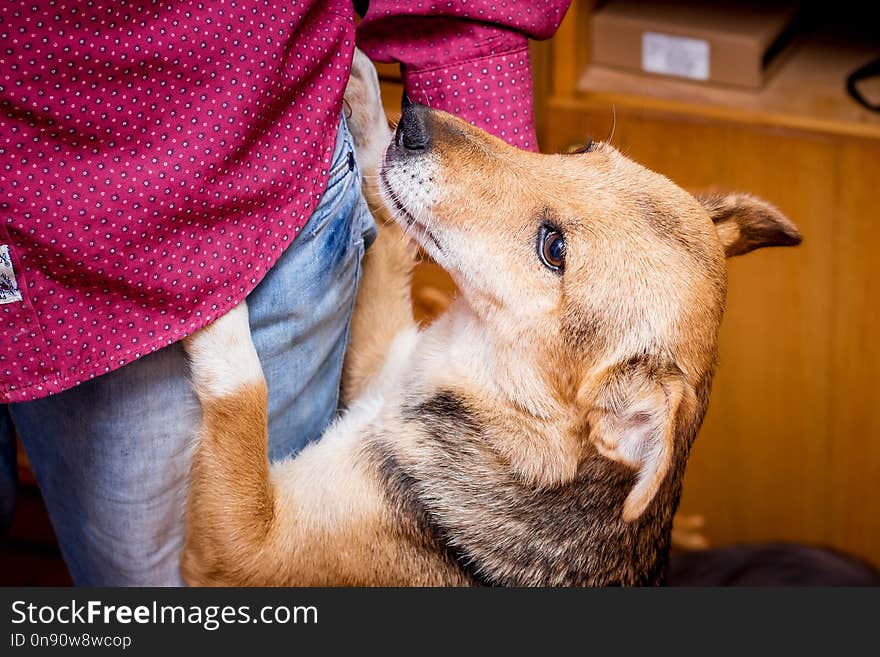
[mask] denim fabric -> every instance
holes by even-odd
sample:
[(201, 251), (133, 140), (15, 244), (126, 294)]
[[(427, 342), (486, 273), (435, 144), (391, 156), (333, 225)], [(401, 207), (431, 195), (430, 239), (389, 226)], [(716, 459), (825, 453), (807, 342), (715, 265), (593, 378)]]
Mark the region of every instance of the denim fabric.
[[(10, 419), (28, 454), (72, 577), (77, 585), (181, 585), (178, 563), (183, 540), (187, 477), (200, 408), (189, 384), (185, 354), (179, 342), (113, 372), (47, 398), (0, 407), (0, 511), (12, 497), (9, 463)], [(267, 379), (269, 391), (269, 451), (272, 461), (288, 456), (319, 437), (336, 412), (341, 369), (363, 252), (376, 230), (362, 195), (350, 135), (343, 119), (338, 135), (327, 190), (302, 232), (247, 299), (254, 342)]]

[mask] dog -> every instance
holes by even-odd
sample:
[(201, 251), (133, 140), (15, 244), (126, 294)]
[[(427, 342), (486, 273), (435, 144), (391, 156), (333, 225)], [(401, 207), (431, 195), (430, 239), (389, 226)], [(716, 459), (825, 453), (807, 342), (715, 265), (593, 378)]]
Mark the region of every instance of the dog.
[[(267, 455), (265, 382), (250, 337), (245, 303), (184, 341), (203, 416), (193, 463), (182, 574), (191, 585), (508, 585), (513, 586), (656, 585), (662, 582), (687, 457), (707, 407), (726, 292), (725, 258), (763, 247), (799, 244), (799, 230), (773, 206), (743, 193), (696, 198), (665, 178), (629, 160), (607, 143), (592, 143), (575, 154), (525, 153), (451, 115), (407, 102), (393, 136), (382, 112), (375, 69), (357, 52), (346, 99), (366, 193), (381, 220), (379, 235), (365, 257), (343, 376), (344, 411), (320, 439), (293, 458), (269, 465)], [(421, 331), (413, 323), (409, 292), (413, 240), (451, 274), (461, 293), (442, 317)]]

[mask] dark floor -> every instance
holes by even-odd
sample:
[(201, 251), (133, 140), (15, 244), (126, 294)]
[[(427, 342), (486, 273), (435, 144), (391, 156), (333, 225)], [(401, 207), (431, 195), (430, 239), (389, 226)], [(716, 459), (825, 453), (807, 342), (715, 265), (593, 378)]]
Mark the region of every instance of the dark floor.
[(39, 492), (27, 475), (22, 475), (22, 484), (19, 488), (13, 524), (8, 533), (0, 539), (0, 586), (65, 586), (73, 584), (58, 548), (56, 540)]

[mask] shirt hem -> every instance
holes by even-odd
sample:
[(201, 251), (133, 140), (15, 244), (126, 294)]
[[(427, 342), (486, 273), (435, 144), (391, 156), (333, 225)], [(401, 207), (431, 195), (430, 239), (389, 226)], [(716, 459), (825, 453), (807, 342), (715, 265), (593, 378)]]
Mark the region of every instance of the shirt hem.
[(74, 374), (60, 377), (44, 382), (29, 384), (0, 394), (0, 403), (22, 403), (36, 400), (63, 392), (101, 376), (122, 368), (175, 343), (200, 330), (228, 312), (246, 298), (269, 271), (268, 268), (258, 281), (245, 292), (244, 296), (222, 306), (218, 305), (217, 309), (202, 315), (192, 328), (181, 330), (179, 335), (172, 333), (175, 337), (169, 340), (167, 335), (157, 340), (146, 343), (145, 351), (138, 357), (119, 364), (98, 363), (94, 368), (83, 369)]

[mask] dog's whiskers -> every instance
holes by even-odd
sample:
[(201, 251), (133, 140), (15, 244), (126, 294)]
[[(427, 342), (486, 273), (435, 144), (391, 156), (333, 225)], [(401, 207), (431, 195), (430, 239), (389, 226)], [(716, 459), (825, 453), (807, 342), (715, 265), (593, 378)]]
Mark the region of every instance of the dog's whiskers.
[(610, 134), (606, 141), (611, 145), (616, 129), (616, 105), (612, 104), (612, 125)]

